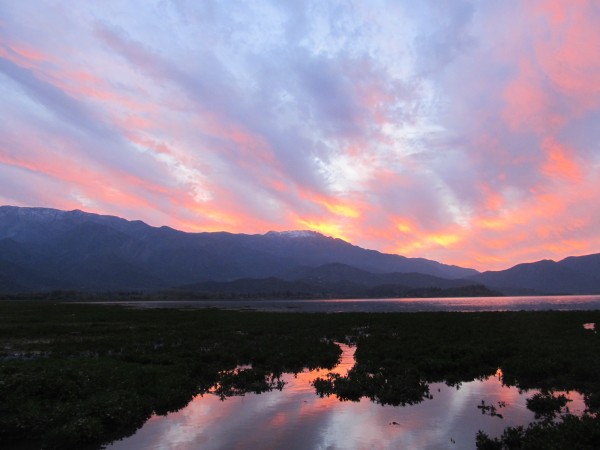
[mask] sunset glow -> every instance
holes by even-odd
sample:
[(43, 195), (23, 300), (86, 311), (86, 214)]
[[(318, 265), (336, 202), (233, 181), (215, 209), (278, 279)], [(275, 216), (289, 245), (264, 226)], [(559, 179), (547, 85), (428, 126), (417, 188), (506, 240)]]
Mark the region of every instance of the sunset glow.
[(0, 15), (0, 204), (78, 209), (192, 231), (263, 233), (272, 230), (310, 229), (369, 248), (479, 269), (502, 269), (523, 262), (600, 252), (600, 5), (594, 0), (400, 2), (158, 1), (49, 2), (1, 2)]

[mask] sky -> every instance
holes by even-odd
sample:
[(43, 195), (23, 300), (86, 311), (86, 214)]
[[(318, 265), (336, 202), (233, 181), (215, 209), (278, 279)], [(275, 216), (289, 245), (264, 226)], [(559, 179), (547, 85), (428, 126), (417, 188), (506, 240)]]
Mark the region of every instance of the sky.
[(517, 263), (600, 252), (600, 3), (594, 0), (418, 1), (317, 1), (106, 0), (95, 2), (26, 0), (0, 2), (0, 204), (85, 210), (190, 231), (224, 231), (250, 233), (310, 229), (372, 249), (484, 270), (507, 268)]

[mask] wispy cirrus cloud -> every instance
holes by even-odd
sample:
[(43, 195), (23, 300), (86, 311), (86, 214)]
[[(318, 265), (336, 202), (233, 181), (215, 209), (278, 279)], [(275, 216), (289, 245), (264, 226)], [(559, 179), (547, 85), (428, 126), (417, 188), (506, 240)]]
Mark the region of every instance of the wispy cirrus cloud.
[(595, 252), (600, 249), (600, 213), (596, 213), (600, 192), (600, 47), (600, 11), (593, 1), (480, 2), (476, 1), (424, 2), (263, 2), (109, 2), (69, 5), (46, 2), (13, 2), (0, 5), (0, 200), (4, 203), (86, 209), (192, 230), (224, 230), (253, 233), (276, 229), (313, 228), (371, 248), (480, 268), (503, 268), (523, 261)]

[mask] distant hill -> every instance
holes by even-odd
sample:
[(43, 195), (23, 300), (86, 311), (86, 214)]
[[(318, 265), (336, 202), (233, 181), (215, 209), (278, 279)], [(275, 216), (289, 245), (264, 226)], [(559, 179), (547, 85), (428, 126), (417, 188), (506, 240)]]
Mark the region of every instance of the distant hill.
[(230, 282), (220, 282), (212, 281), (183, 286), (173, 292), (179, 295), (184, 294), (188, 297), (224, 298), (241, 297), (282, 298), (359, 298), (411, 297), (486, 296), (502, 295), (470, 280), (461, 279), (451, 280), (418, 273), (397, 273), (377, 274), (339, 263), (333, 263), (317, 267), (300, 267), (283, 275), (283, 278), (273, 277), (257, 279), (253, 278), (238, 279)]
[(600, 253), (576, 257), (569, 257), (557, 262), (550, 260), (546, 260), (530, 263), (520, 264), (503, 271), (487, 271), (468, 278), (473, 281), (507, 293), (516, 294), (600, 294)]
[[(310, 231), (269, 232), (263, 235), (234, 234), (225, 232), (207, 233), (186, 233), (167, 227), (152, 227), (140, 221), (129, 221), (117, 217), (93, 214), (80, 211), (62, 211), (54, 209), (1, 206), (0, 211), (0, 292), (32, 291), (62, 289), (101, 291), (110, 290), (154, 290), (207, 282), (228, 282), (239, 279), (259, 279), (275, 277), (288, 282), (297, 282), (302, 278), (340, 278), (340, 271), (360, 270), (371, 273), (360, 275), (370, 280), (365, 286), (388, 284), (412, 286), (420, 283), (425, 287), (440, 287), (427, 284), (427, 276), (450, 279), (458, 279), (476, 275), (477, 271), (420, 258), (411, 258), (364, 249), (344, 241)], [(344, 265), (335, 269), (324, 267), (311, 274), (309, 269), (333, 263)], [(372, 275), (385, 275), (375, 282)]]
[(326, 285), (339, 282), (350, 282), (359, 285), (368, 287), (388, 284), (403, 285), (412, 288), (426, 288), (433, 287), (444, 288), (459, 287), (472, 283), (463, 279), (448, 279), (425, 274), (412, 272), (408, 273), (395, 272), (389, 273), (374, 273), (341, 263), (331, 263), (316, 267), (301, 266), (282, 274), (280, 278), (287, 280), (301, 281), (307, 283)]

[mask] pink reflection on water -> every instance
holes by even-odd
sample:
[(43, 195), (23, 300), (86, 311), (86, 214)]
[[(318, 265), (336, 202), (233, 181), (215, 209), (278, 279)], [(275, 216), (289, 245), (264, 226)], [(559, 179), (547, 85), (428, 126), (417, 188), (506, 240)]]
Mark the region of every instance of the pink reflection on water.
[[(284, 379), (287, 383), (283, 390), (231, 398), (221, 401), (214, 395), (198, 396), (180, 411), (162, 417), (154, 416), (134, 435), (107, 447), (114, 450), (134, 448), (188, 450), (201, 448), (210, 450), (259, 448), (264, 449), (385, 449), (392, 448), (415, 449), (475, 449), (475, 435), (480, 428), (491, 436), (499, 436), (505, 427), (527, 424), (533, 420), (533, 413), (526, 409), (526, 399), (537, 391), (522, 392), (515, 388), (502, 385), (501, 373), (482, 381), (475, 381), (461, 384), (458, 389), (441, 383), (432, 383), (429, 390), (434, 398), (415, 405), (402, 407), (382, 406), (365, 399), (358, 402), (341, 402), (335, 397), (318, 398), (310, 382), (319, 376), (326, 376), (329, 371), (323, 369), (285, 375)], [(340, 363), (332, 371), (344, 376), (354, 363), (354, 348), (340, 343), (343, 352)], [(482, 402), (497, 405), (504, 419), (482, 414), (476, 406)], [(585, 407), (580, 394), (569, 393), (571, 413), (581, 413)]]
[[(342, 343), (338, 343), (342, 351), (338, 364), (333, 369), (325, 369), (305, 370), (299, 373), (291, 375), (284, 375), (286, 383), (284, 389), (293, 391), (297, 393), (307, 393), (311, 395), (311, 397), (315, 395), (315, 391), (311, 384), (312, 381), (319, 377), (326, 378), (329, 373), (335, 373), (343, 376), (347, 374), (354, 364), (354, 355), (356, 348)], [(293, 380), (289, 379), (293, 376)]]

